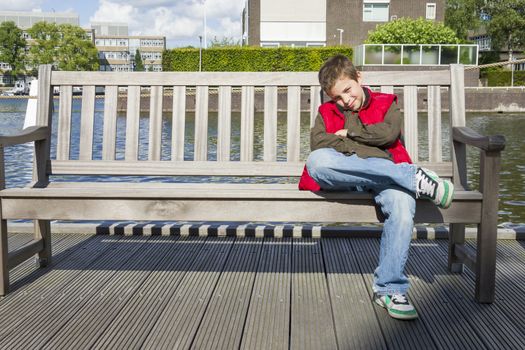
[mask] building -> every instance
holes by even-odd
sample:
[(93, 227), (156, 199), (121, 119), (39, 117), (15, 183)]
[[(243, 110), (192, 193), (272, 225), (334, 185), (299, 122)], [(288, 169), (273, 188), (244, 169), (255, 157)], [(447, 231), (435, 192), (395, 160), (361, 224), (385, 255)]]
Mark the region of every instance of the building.
[(423, 18), (444, 22), (445, 0), (416, 1), (410, 0), (290, 0), (286, 1), (272, 0), (246, 0), (242, 16), (242, 41), (244, 45), (268, 47), (289, 46), (328, 46), (343, 45), (356, 46), (362, 44), (368, 35), (368, 31), (375, 29), (376, 25), (402, 17)]
[(110, 23), (94, 22), (90, 24), (95, 34), (95, 45), (99, 53), (100, 71), (134, 71), (135, 53), (139, 50), (145, 69), (153, 71), (162, 71), (162, 54), (166, 47), (166, 39), (162, 36), (128, 36), (128, 24), (120, 23)]
[[(0, 11), (0, 23), (12, 21), (19, 28), (23, 30), (23, 35), (30, 46), (32, 41), (30, 35), (26, 32), (35, 24), (44, 21), (49, 23), (64, 24), (79, 25), (79, 17), (76, 13), (62, 12), (26, 12), (4, 11)], [(11, 69), (10, 65), (2, 62), (0, 62), (0, 85), (5, 85), (14, 84), (13, 77), (9, 74), (3, 74), (10, 71)], [(92, 35), (91, 30), (86, 34)]]
[(36, 23), (44, 21), (50, 23), (79, 25), (79, 17), (76, 13), (62, 12), (63, 13), (55, 12), (22, 12), (4, 11), (0, 11), (0, 23), (4, 22), (13, 21), (19, 29), (26, 30), (32, 27)]

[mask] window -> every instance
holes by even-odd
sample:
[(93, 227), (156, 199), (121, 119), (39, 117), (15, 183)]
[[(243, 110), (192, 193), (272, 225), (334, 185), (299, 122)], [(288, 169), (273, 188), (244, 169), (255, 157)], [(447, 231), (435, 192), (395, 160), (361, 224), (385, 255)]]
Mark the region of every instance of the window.
[(431, 20), (435, 20), (436, 18), (436, 4), (434, 3), (427, 3), (426, 6), (426, 19)]
[(365, 1), (363, 5), (363, 22), (387, 22), (389, 19), (389, 2), (367, 2)]

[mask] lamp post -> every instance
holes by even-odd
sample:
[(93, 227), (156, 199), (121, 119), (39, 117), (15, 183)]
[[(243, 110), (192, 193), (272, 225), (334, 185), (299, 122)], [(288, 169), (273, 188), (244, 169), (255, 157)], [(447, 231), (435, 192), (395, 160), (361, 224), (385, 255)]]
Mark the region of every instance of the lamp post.
[(199, 39), (200, 43), (199, 48), (199, 72), (203, 71), (202, 70), (202, 37), (203, 36), (199, 35)]
[(342, 35), (344, 31), (344, 29), (338, 28), (337, 27), (337, 31), (339, 31), (339, 45), (342, 46)]
[(206, 4), (206, 0), (202, 0), (202, 2), (204, 6), (204, 47), (206, 50), (207, 46), (207, 13)]

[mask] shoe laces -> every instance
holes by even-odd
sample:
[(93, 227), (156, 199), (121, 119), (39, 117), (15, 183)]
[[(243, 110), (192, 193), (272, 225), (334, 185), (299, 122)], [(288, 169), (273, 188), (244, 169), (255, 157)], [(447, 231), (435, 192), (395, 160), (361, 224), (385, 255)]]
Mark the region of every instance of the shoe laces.
[(416, 197), (418, 198), (423, 195), (433, 198), (435, 197), (435, 192), (437, 184), (437, 182), (424, 173), (421, 169), (416, 174), (417, 182), (418, 184), (416, 193)]
[(406, 296), (402, 294), (393, 294), (391, 298), (392, 302), (396, 304), (408, 304), (408, 300)]

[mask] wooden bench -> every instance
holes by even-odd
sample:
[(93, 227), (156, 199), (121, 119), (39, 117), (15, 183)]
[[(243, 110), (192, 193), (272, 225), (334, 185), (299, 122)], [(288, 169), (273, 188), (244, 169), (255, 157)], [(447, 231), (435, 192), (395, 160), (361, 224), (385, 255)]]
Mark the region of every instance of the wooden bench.
[[(304, 222), (336, 222), (344, 218), (353, 223), (380, 223), (371, 194), (362, 193), (314, 193), (297, 190), (297, 181), (309, 151), (309, 124), (313, 123), (321, 98), (316, 73), (172, 73), (60, 72), (51, 70), (51, 66), (41, 66), (39, 70), (37, 124), (13, 136), (0, 136), (0, 201), (1, 224), (0, 295), (7, 294), (9, 285), (8, 270), (37, 253), (42, 267), (48, 265), (51, 259), (50, 220), (98, 220)], [(465, 263), (476, 273), (476, 300), (488, 304), (494, 301), (499, 170), (500, 154), (505, 142), (502, 136), (484, 137), (465, 127), (464, 76), (463, 66), (455, 65), (448, 70), (417, 72), (365, 72), (364, 83), (388, 93), (400, 88), (403, 92), (406, 143), (412, 159), (446, 177), (452, 178), (457, 189), (454, 202), (448, 210), (440, 210), (428, 201), (417, 201), (416, 223), (450, 223), (449, 270), (460, 273)], [(26, 187), (5, 189), (3, 146), (29, 142), (35, 144), (34, 181)], [(30, 244), (8, 254), (6, 219), (35, 219), (35, 238)], [(163, 176), (165, 180), (156, 182), (117, 182), (50, 181), (54, 175), (104, 175)], [(466, 144), (481, 149), (480, 190), (467, 190)], [(422, 157), (423, 142), (418, 131), (418, 90), (423, 86), (428, 92), (428, 156)], [(210, 177), (294, 177), (290, 183), (218, 183)], [(478, 224), (477, 253), (469, 251), (464, 243), (465, 224)], [(441, 90), (448, 87), (450, 99), (450, 128), (442, 131)], [(73, 86), (82, 86), (81, 118), (72, 118)], [(204, 183), (165, 182), (169, 176), (205, 176)], [(95, 113), (96, 91), (104, 88), (104, 115)], [(165, 93), (173, 103), (170, 121), (161, 119)], [(141, 94), (149, 96), (149, 119), (140, 119)], [(208, 128), (215, 125), (215, 115), (209, 114), (209, 102), (217, 98), (217, 135), (212, 135)], [(117, 118), (120, 95), (126, 95), (126, 118)], [(58, 108), (53, 118), (53, 87), (60, 89)], [(263, 114), (255, 114), (256, 97), (264, 100)], [(301, 109), (310, 111), (305, 124), (301, 129)], [(451, 161), (443, 159), (443, 148), (452, 148)], [(232, 104), (240, 103), (240, 123), (237, 114), (232, 113)], [(140, 129), (148, 128), (148, 140), (140, 137)], [(195, 98), (195, 114), (189, 112), (190, 102)], [(51, 143), (56, 143), (56, 156), (51, 157)], [(264, 136), (256, 140), (254, 132), (258, 128)], [(278, 147), (278, 137), (285, 146), (285, 152)], [(286, 137), (281, 129), (279, 123), (286, 124)], [(279, 114), (278, 106), (283, 106), (287, 113)], [(102, 135), (96, 131), (101, 124)]]

